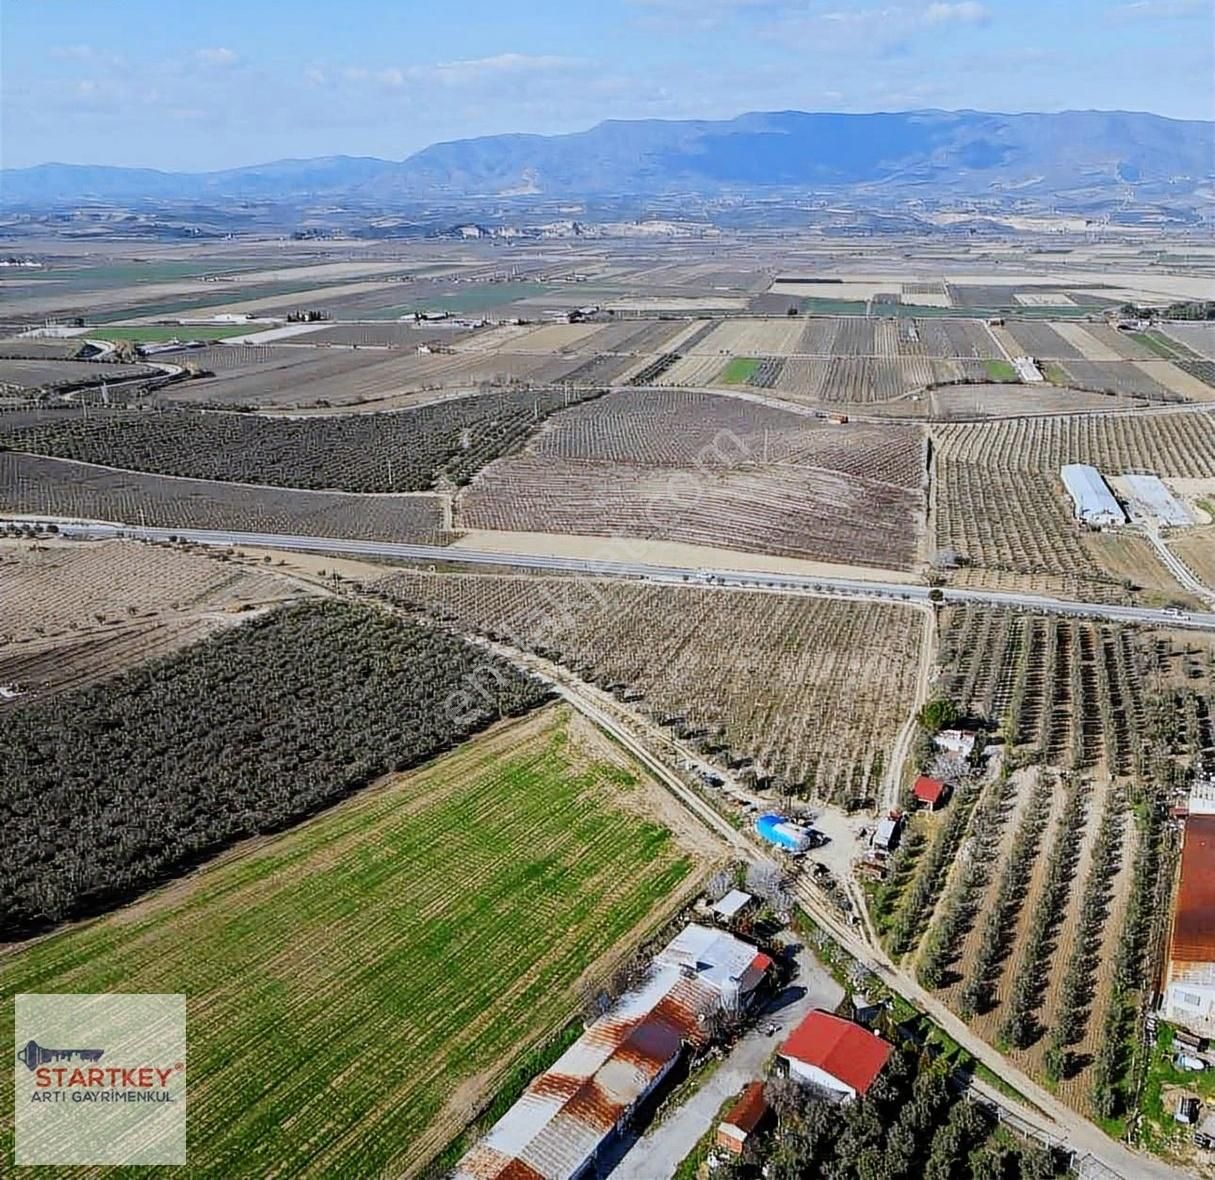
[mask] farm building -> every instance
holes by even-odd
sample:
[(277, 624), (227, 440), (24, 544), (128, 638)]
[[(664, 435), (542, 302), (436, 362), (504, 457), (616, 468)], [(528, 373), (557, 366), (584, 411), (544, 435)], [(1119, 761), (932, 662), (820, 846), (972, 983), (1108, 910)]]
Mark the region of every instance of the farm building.
[(1154, 475), (1128, 474), (1121, 477), (1122, 488), (1130, 502), (1133, 514), (1155, 523), (1161, 527), (1184, 527), (1193, 523), (1190, 514), (1182, 502), (1176, 498), (1160, 478)]
[(750, 945), (718, 929), (690, 924), (657, 955), (643, 984), (620, 998), (610, 1011), (592, 1023), (551, 1068), (534, 1079), (520, 1098), (455, 1168), (454, 1180), (571, 1180), (591, 1174), (602, 1151), (676, 1065), (687, 1047), (702, 1049), (710, 1042), (710, 1020), (715, 1014), (744, 1007), (753, 1000), (772, 966), (772, 960)]
[(720, 1122), (716, 1137), (716, 1146), (736, 1156), (743, 1154), (751, 1137), (762, 1124), (770, 1109), (765, 1096), (765, 1086), (763, 1080), (755, 1080), (748, 1085)]
[(937, 779), (921, 775), (915, 781), (913, 785), (913, 794), (917, 803), (931, 810), (935, 810), (945, 802), (948, 791), (947, 784)]
[(895, 814), (891, 814), (878, 822), (873, 833), (872, 842), (875, 847), (884, 851), (891, 851), (897, 846), (901, 829), (901, 818)]
[(755, 820), (755, 830), (763, 839), (783, 850), (795, 854), (800, 854), (813, 845), (813, 837), (810, 830), (794, 823), (782, 815), (775, 813), (766, 813)]
[(752, 895), (740, 890), (735, 889), (730, 891), (713, 906), (712, 911), (714, 917), (728, 924), (732, 924), (742, 918), (752, 907), (755, 900)]
[(890, 1044), (857, 1024), (822, 1010), (815, 1010), (808, 1014), (779, 1049), (777, 1058), (787, 1066), (789, 1077), (845, 1101), (864, 1095), (882, 1071), (892, 1051)]
[(1185, 823), (1178, 890), (1173, 916), (1162, 1010), (1165, 1019), (1179, 1024), (1204, 1037), (1215, 1036), (1215, 814), (1196, 812), (1192, 809)]
[(973, 752), (976, 741), (976, 733), (955, 729), (945, 729), (934, 735), (933, 741), (937, 748), (947, 753), (958, 755), (965, 758), (970, 756)]
[(1073, 502), (1075, 515), (1079, 521), (1094, 527), (1126, 524), (1126, 516), (1099, 471), (1094, 467), (1083, 464), (1070, 464), (1062, 466), (1060, 474), (1065, 487)]

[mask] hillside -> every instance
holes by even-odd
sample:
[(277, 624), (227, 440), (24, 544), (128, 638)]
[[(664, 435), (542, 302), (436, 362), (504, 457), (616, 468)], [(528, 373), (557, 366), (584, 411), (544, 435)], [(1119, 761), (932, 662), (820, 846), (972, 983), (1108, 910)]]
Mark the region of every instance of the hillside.
[(510, 134), (434, 144), (400, 162), (343, 156), (282, 161), (210, 173), (178, 173), (84, 165), (49, 164), (3, 171), (1, 202), (10, 205), (39, 205), (94, 200), (288, 199), (319, 195), (379, 203), (432, 197), (641, 195), (677, 192), (744, 193), (789, 189), (840, 193), (915, 192), (921, 195), (998, 195), (1070, 197), (1079, 204), (1133, 192), (1141, 200), (1189, 200), (1211, 184), (1215, 171), (1211, 123), (1173, 120), (1145, 113), (1088, 111), (1009, 115), (968, 111), (847, 114), (788, 112), (746, 114), (727, 121), (606, 121), (584, 132), (551, 136)]

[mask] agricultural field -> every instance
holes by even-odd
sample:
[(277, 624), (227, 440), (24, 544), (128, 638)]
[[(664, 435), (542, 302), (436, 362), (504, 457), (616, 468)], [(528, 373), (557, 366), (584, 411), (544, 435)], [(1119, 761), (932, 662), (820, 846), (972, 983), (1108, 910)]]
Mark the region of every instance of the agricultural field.
[(1207, 587), (1215, 588), (1215, 529), (1209, 526), (1199, 529), (1189, 530), (1170, 539), (1168, 543), (1170, 548)]
[(163, 343), (186, 340), (219, 341), (229, 337), (246, 335), (257, 330), (257, 326), (248, 324), (223, 324), (192, 323), (188, 324), (150, 325), (104, 325), (89, 328), (87, 334), (89, 338), (115, 342), (129, 341), (136, 343)]
[(363, 492), (419, 492), (468, 481), (482, 465), (518, 447), (548, 415), (578, 399), (577, 392), (515, 390), (450, 399), (394, 413), (297, 418), (183, 410), (93, 412), (89, 417), (59, 415), (6, 432), (0, 415), (0, 447), (125, 469), (204, 480), (232, 481), (281, 487)]
[(390, 599), (414, 607), (462, 631), (482, 634), (558, 661), (600, 686), (625, 685), (656, 719), (676, 716), (722, 759), (752, 758), (757, 773), (779, 776), (795, 790), (835, 800), (877, 788), (885, 755), (914, 706), (924, 618), (914, 607), (684, 587), (655, 587), (578, 579), (399, 572), (376, 584)]
[[(564, 708), (554, 707), (494, 729), (418, 770), (395, 774), (285, 834), (244, 845), (197, 873), (117, 914), (6, 952), (0, 961), (4, 991), (105, 991), (119, 973), (127, 990), (186, 993), (191, 1032), (191, 1173), (201, 1178), (372, 1174), (415, 1175), (454, 1138), (520, 1057), (568, 1023), (578, 1010), (580, 979), (603, 980), (645, 933), (685, 901), (718, 853), (671, 817), (674, 833), (656, 819), (655, 787), (642, 770)], [(0, 1116), (2, 1150), (11, 1149), (11, 1113)], [(253, 1044), (261, 1063), (253, 1078), (246, 1053)], [(334, 1078), (342, 1078), (342, 1102), (333, 1101)]]
[(43, 541), (36, 543), (0, 540), (0, 578), (4, 587), (4, 612), (0, 624), (0, 648), (40, 638), (68, 637), (80, 632), (130, 621), (242, 610), (296, 596), (290, 585), (272, 574), (234, 565), (217, 558), (133, 541), (118, 540), (98, 542)]
[[(421, 391), (451, 389), (468, 392), (478, 386), (533, 381), (541, 384), (559, 379), (581, 363), (578, 358), (541, 354), (482, 353), (418, 353), (406, 350), (338, 348), (292, 344), (224, 345), (214, 349), (165, 354), (166, 360), (208, 368), (208, 358), (220, 363), (210, 366), (215, 376), (198, 378), (170, 389), (167, 400), (231, 409), (308, 410), (368, 405), (372, 410), (410, 404)], [(230, 359), (227, 349), (237, 354)]]
[(89, 851), (76, 873), (60, 873), (56, 857), (19, 857), (10, 843), (0, 879), (0, 938), (20, 937), (73, 917), (104, 911), (191, 867), (244, 837), (279, 829), (347, 796), (384, 772), (408, 768), (500, 717), (518, 715), (545, 700), (547, 690), (528, 676), (447, 634), (370, 609), (331, 600), (313, 600), (280, 607), (169, 656), (77, 692), (16, 704), (0, 713), (0, 741), (6, 752), (8, 786), (0, 803), (6, 839), (19, 842), (21, 828), (57, 832), (61, 848)]
[[(387, 322), (365, 323), (329, 323), (320, 325), (292, 339), (302, 344), (313, 345), (339, 345), (353, 347), (366, 347), (412, 349), (423, 342), (435, 339), (436, 333), (431, 325), (420, 327), (411, 322), (401, 323)], [(449, 343), (460, 335), (455, 332), (443, 332), (442, 338)]]
[(1165, 820), (1166, 806), (1194, 769), (1215, 764), (1215, 733), (1211, 725), (1213, 651), (1207, 637), (967, 605), (946, 608), (940, 616), (939, 685), (964, 711), (996, 728), (1005, 750), (1005, 773), (963, 780), (944, 813), (917, 818), (886, 880), (874, 893), (876, 917), (893, 952), (982, 1035), (1078, 1109), (1120, 1133), (1133, 1107), (1143, 1047), (1138, 1025), (1151, 991), (1171, 881), (1176, 832)]
[(1172, 322), (1160, 330), (1169, 339), (1177, 342), (1186, 349), (1208, 360), (1215, 360), (1215, 324), (1203, 323), (1184, 323)]
[(189, 528), (441, 544), (451, 539), (445, 525), (446, 497), (428, 494), (369, 495), (270, 488), (136, 473), (39, 456), (0, 451), (0, 512), (46, 518), (75, 518), (169, 528)]
[(942, 422), (1041, 415), (1112, 411), (1132, 408), (1136, 404), (1129, 399), (1110, 395), (1047, 385), (993, 383), (948, 385), (935, 388), (928, 397), (932, 419)]
[[(1168, 476), (1211, 477), (1215, 474), (1215, 416), (1205, 413), (1024, 418), (989, 424), (942, 424), (934, 427), (935, 467), (931, 513), (937, 550), (952, 549), (969, 564), (961, 576), (972, 584), (982, 584), (983, 571), (1009, 576), (1006, 586), (1034, 585), (1109, 602), (1132, 590), (1124, 571), (1102, 562), (1102, 549), (1087, 543), (1073, 516), (1071, 504), (1058, 473), (1063, 463), (1090, 463), (1111, 475), (1141, 469)], [(1143, 585), (1166, 585), (1153, 570), (1145, 575)]]
[(11, 359), (42, 360), (71, 360), (84, 343), (78, 338), (56, 339), (33, 337), (14, 337), (0, 340), (0, 358)]
[(1026, 614), (972, 604), (947, 608), (942, 619), (938, 661), (944, 671), (942, 686), (966, 712), (998, 730), (1011, 747), (1028, 746), (1038, 751), (1045, 763), (1064, 769), (1123, 776), (1142, 771), (1146, 663), (1135, 630), (1116, 624)]
[(12, 393), (41, 388), (69, 388), (156, 375), (156, 370), (138, 365), (95, 364), (81, 361), (65, 360), (0, 359), (0, 393)]
[(673, 389), (618, 391), (553, 415), (523, 452), (487, 465), (458, 496), (458, 527), (666, 540), (753, 552), (906, 568), (916, 560), (923, 462), (922, 439), (916, 427), (838, 424), (728, 396)]

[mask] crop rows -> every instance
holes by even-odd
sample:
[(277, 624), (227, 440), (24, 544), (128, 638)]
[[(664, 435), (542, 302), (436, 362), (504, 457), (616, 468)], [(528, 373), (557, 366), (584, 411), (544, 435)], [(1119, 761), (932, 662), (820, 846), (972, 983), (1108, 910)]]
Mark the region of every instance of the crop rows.
[(1042, 1004), (1050, 977), (1050, 960), (1056, 948), (1058, 931), (1062, 921), (1079, 859), (1090, 794), (1078, 779), (1067, 783), (1064, 803), (1047, 864), (1045, 880), (1032, 913), (1018, 971), (1013, 979), (1010, 997), (1005, 1007), (1001, 1029), (1002, 1038), (1018, 1049), (1028, 1048), (1042, 1032), (1035, 1015)]
[(444, 531), (444, 501), (437, 495), (366, 495), (281, 489), (182, 479), (113, 470), (39, 456), (0, 452), (0, 510), (24, 515), (88, 519), (167, 528), (184, 528), (423, 543), (443, 543), (451, 536)]
[(746, 382), (748, 386), (763, 389), (774, 389), (778, 384), (785, 362), (783, 358), (764, 357), (760, 359), (756, 367), (748, 377)]
[(1182, 370), (1201, 381), (1210, 386), (1215, 387), (1215, 361), (1209, 360), (1183, 360), (1176, 363)]
[[(978, 918), (983, 895), (998, 857), (1004, 828), (1013, 800), (1014, 782), (1007, 773), (997, 776), (976, 805), (964, 843), (957, 848), (957, 877), (948, 895), (941, 903), (939, 914), (923, 940), (916, 968), (918, 978), (925, 987), (935, 990), (943, 987), (950, 969), (959, 956), (963, 942)], [(929, 897), (922, 907), (927, 915), (936, 897)], [(907, 938), (904, 949), (909, 948), (914, 940)], [(951, 838), (951, 844), (958, 844), (957, 838)]]
[(664, 374), (681, 359), (680, 354), (676, 353), (665, 353), (658, 356), (629, 377), (627, 384), (631, 386), (643, 386), (657, 383)]
[(480, 633), (558, 661), (598, 685), (628, 685), (656, 717), (680, 716), (701, 735), (703, 748), (724, 760), (749, 756), (763, 774), (778, 776), (802, 791), (840, 799), (855, 781), (877, 780), (881, 757), (912, 706), (921, 629), (918, 613), (904, 607), (689, 588), (656, 587), (579, 579), (402, 573), (376, 584), (396, 600), (421, 608), (462, 630)]
[(1068, 416), (1021, 419), (1000, 423), (942, 425), (935, 430), (949, 459), (1018, 471), (1056, 472), (1065, 463), (1089, 463), (1111, 473), (1147, 469), (1163, 476), (1215, 477), (1215, 413), (1191, 412), (1109, 416)]
[(447, 400), (398, 413), (294, 418), (184, 410), (96, 412), (87, 418), (62, 416), (0, 434), (0, 446), (107, 466), (199, 479), (360, 492), (425, 492), (446, 481), (465, 483), (485, 463), (517, 446), (548, 414), (569, 404), (571, 394), (550, 390), (516, 390)]
[[(596, 742), (562, 710), (547, 710), (466, 743), (425, 768), (395, 777), (288, 832), (260, 842), (141, 902), (137, 910), (80, 926), (28, 947), (6, 964), (6, 982), (25, 991), (100, 992), (120, 978), (130, 991), (184, 993), (190, 998), (190, 1175), (206, 1180), (272, 1172), (279, 1177), (412, 1175), (462, 1130), (469, 1108), (449, 1101), (456, 1088), (474, 1108), (491, 1099), (531, 1050), (567, 1021), (578, 1007), (578, 980), (589, 970), (597, 980), (686, 895), (698, 872), (687, 845), (631, 805), (651, 789), (640, 770)], [(521, 882), (531, 882), (535, 903), (519, 908)], [(249, 1068), (250, 1045), (258, 1045), (259, 1078)], [(344, 1099), (332, 1102), (333, 1078), (341, 1076)], [(358, 1065), (379, 1056), (386, 1064), (370, 1072)], [(342, 670), (323, 667), (344, 687)]]
[(126, 541), (116, 541), (69, 547), (49, 547), (0, 553), (0, 578), (4, 586), (4, 610), (0, 625), (0, 644), (61, 635), (98, 626), (168, 614), (221, 610), (280, 599), (293, 593), (290, 586), (274, 576), (254, 570), (224, 564), (212, 558)]
[(489, 465), (459, 497), (459, 527), (670, 541), (801, 558), (907, 568), (915, 561), (919, 492), (801, 465), (745, 465), (718, 472), (594, 464), (524, 454)]
[(1046, 1055), (1046, 1071), (1055, 1079), (1066, 1078), (1075, 1072), (1079, 1063), (1072, 1048), (1085, 1038), (1090, 1012), (1097, 988), (1098, 967), (1102, 964), (1101, 946), (1113, 899), (1112, 890), (1115, 876), (1121, 867), (1124, 831), (1128, 821), (1125, 796), (1120, 790), (1107, 792), (1106, 804), (1090, 859), (1089, 870), (1080, 900), (1077, 927), (1070, 941), (1071, 948), (1051, 1024), (1050, 1046)]
[(1165, 476), (1215, 477), (1215, 416), (1205, 413), (1143, 415), (1044, 417), (978, 424), (940, 424), (932, 431), (938, 442), (933, 488), (935, 539), (938, 550), (952, 549), (976, 569), (1075, 583), (1072, 591), (1099, 600), (1119, 600), (1133, 587), (1103, 570), (1083, 538), (1058, 471), (1064, 463), (1089, 463), (1110, 474), (1144, 469)]
[(1144, 720), (1143, 659), (1135, 643), (1135, 632), (1120, 625), (1030, 615), (999, 609), (970, 605), (951, 608), (945, 617), (941, 642), (941, 663), (949, 670), (945, 683), (948, 693), (968, 711), (999, 727), (1012, 743), (1036, 746), (1053, 764), (1080, 769), (1103, 764), (1111, 774), (1127, 775), (1136, 770)]
[(955, 788), (948, 808), (920, 861), (890, 925), (889, 942), (891, 953), (900, 957), (917, 945), (929, 921), (948, 874), (955, 864), (980, 793), (980, 784), (972, 778), (965, 778)]
[(1060, 365), (1069, 383), (1078, 388), (1145, 399), (1160, 402), (1180, 402), (1186, 399), (1155, 380), (1132, 362), (1101, 362), (1082, 360), (1067, 360)]
[(915, 427), (831, 423), (799, 413), (726, 395), (672, 389), (668, 391), (622, 390), (577, 405), (549, 419), (527, 448), (536, 455), (555, 459), (621, 463), (668, 468), (718, 469), (751, 465), (793, 464), (811, 466), (909, 489), (919, 488), (923, 477), (923, 446), (920, 432)]
[(995, 1005), (998, 984), (1009, 957), (1016, 934), (1017, 919), (1028, 893), (1034, 866), (1050, 814), (1053, 785), (1049, 777), (1041, 774), (1036, 781), (1026, 808), (1016, 831), (985, 921), (977, 952), (966, 968), (965, 982), (958, 996), (959, 1010), (967, 1017), (988, 1012)]

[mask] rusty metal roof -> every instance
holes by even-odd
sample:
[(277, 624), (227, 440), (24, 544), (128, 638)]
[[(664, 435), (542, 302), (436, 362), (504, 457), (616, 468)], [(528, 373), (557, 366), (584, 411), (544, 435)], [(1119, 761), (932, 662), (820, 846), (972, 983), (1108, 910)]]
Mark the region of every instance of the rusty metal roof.
[(1191, 815), (1185, 823), (1179, 886), (1174, 915), (1170, 954), (1171, 962), (1215, 962), (1215, 815)]
[[(708, 1039), (704, 1020), (723, 1006), (723, 990), (717, 979), (723, 964), (702, 959), (695, 967), (665, 959), (662, 952), (643, 985), (622, 997), (608, 1014), (595, 1021), (549, 1070), (535, 1078), (519, 1100), (458, 1164), (454, 1180), (566, 1180), (576, 1174), (628, 1111), (649, 1092), (688, 1043), (701, 1047)], [(731, 963), (746, 962), (743, 974), (763, 978), (751, 965), (756, 949), (731, 936), (698, 928), (713, 938), (693, 935), (691, 941), (703, 950), (718, 948)], [(671, 943), (682, 952), (689, 941)]]
[(769, 1108), (765, 1093), (765, 1084), (763, 1080), (755, 1080), (748, 1084), (721, 1122), (738, 1128), (745, 1133), (750, 1133), (758, 1126)]

